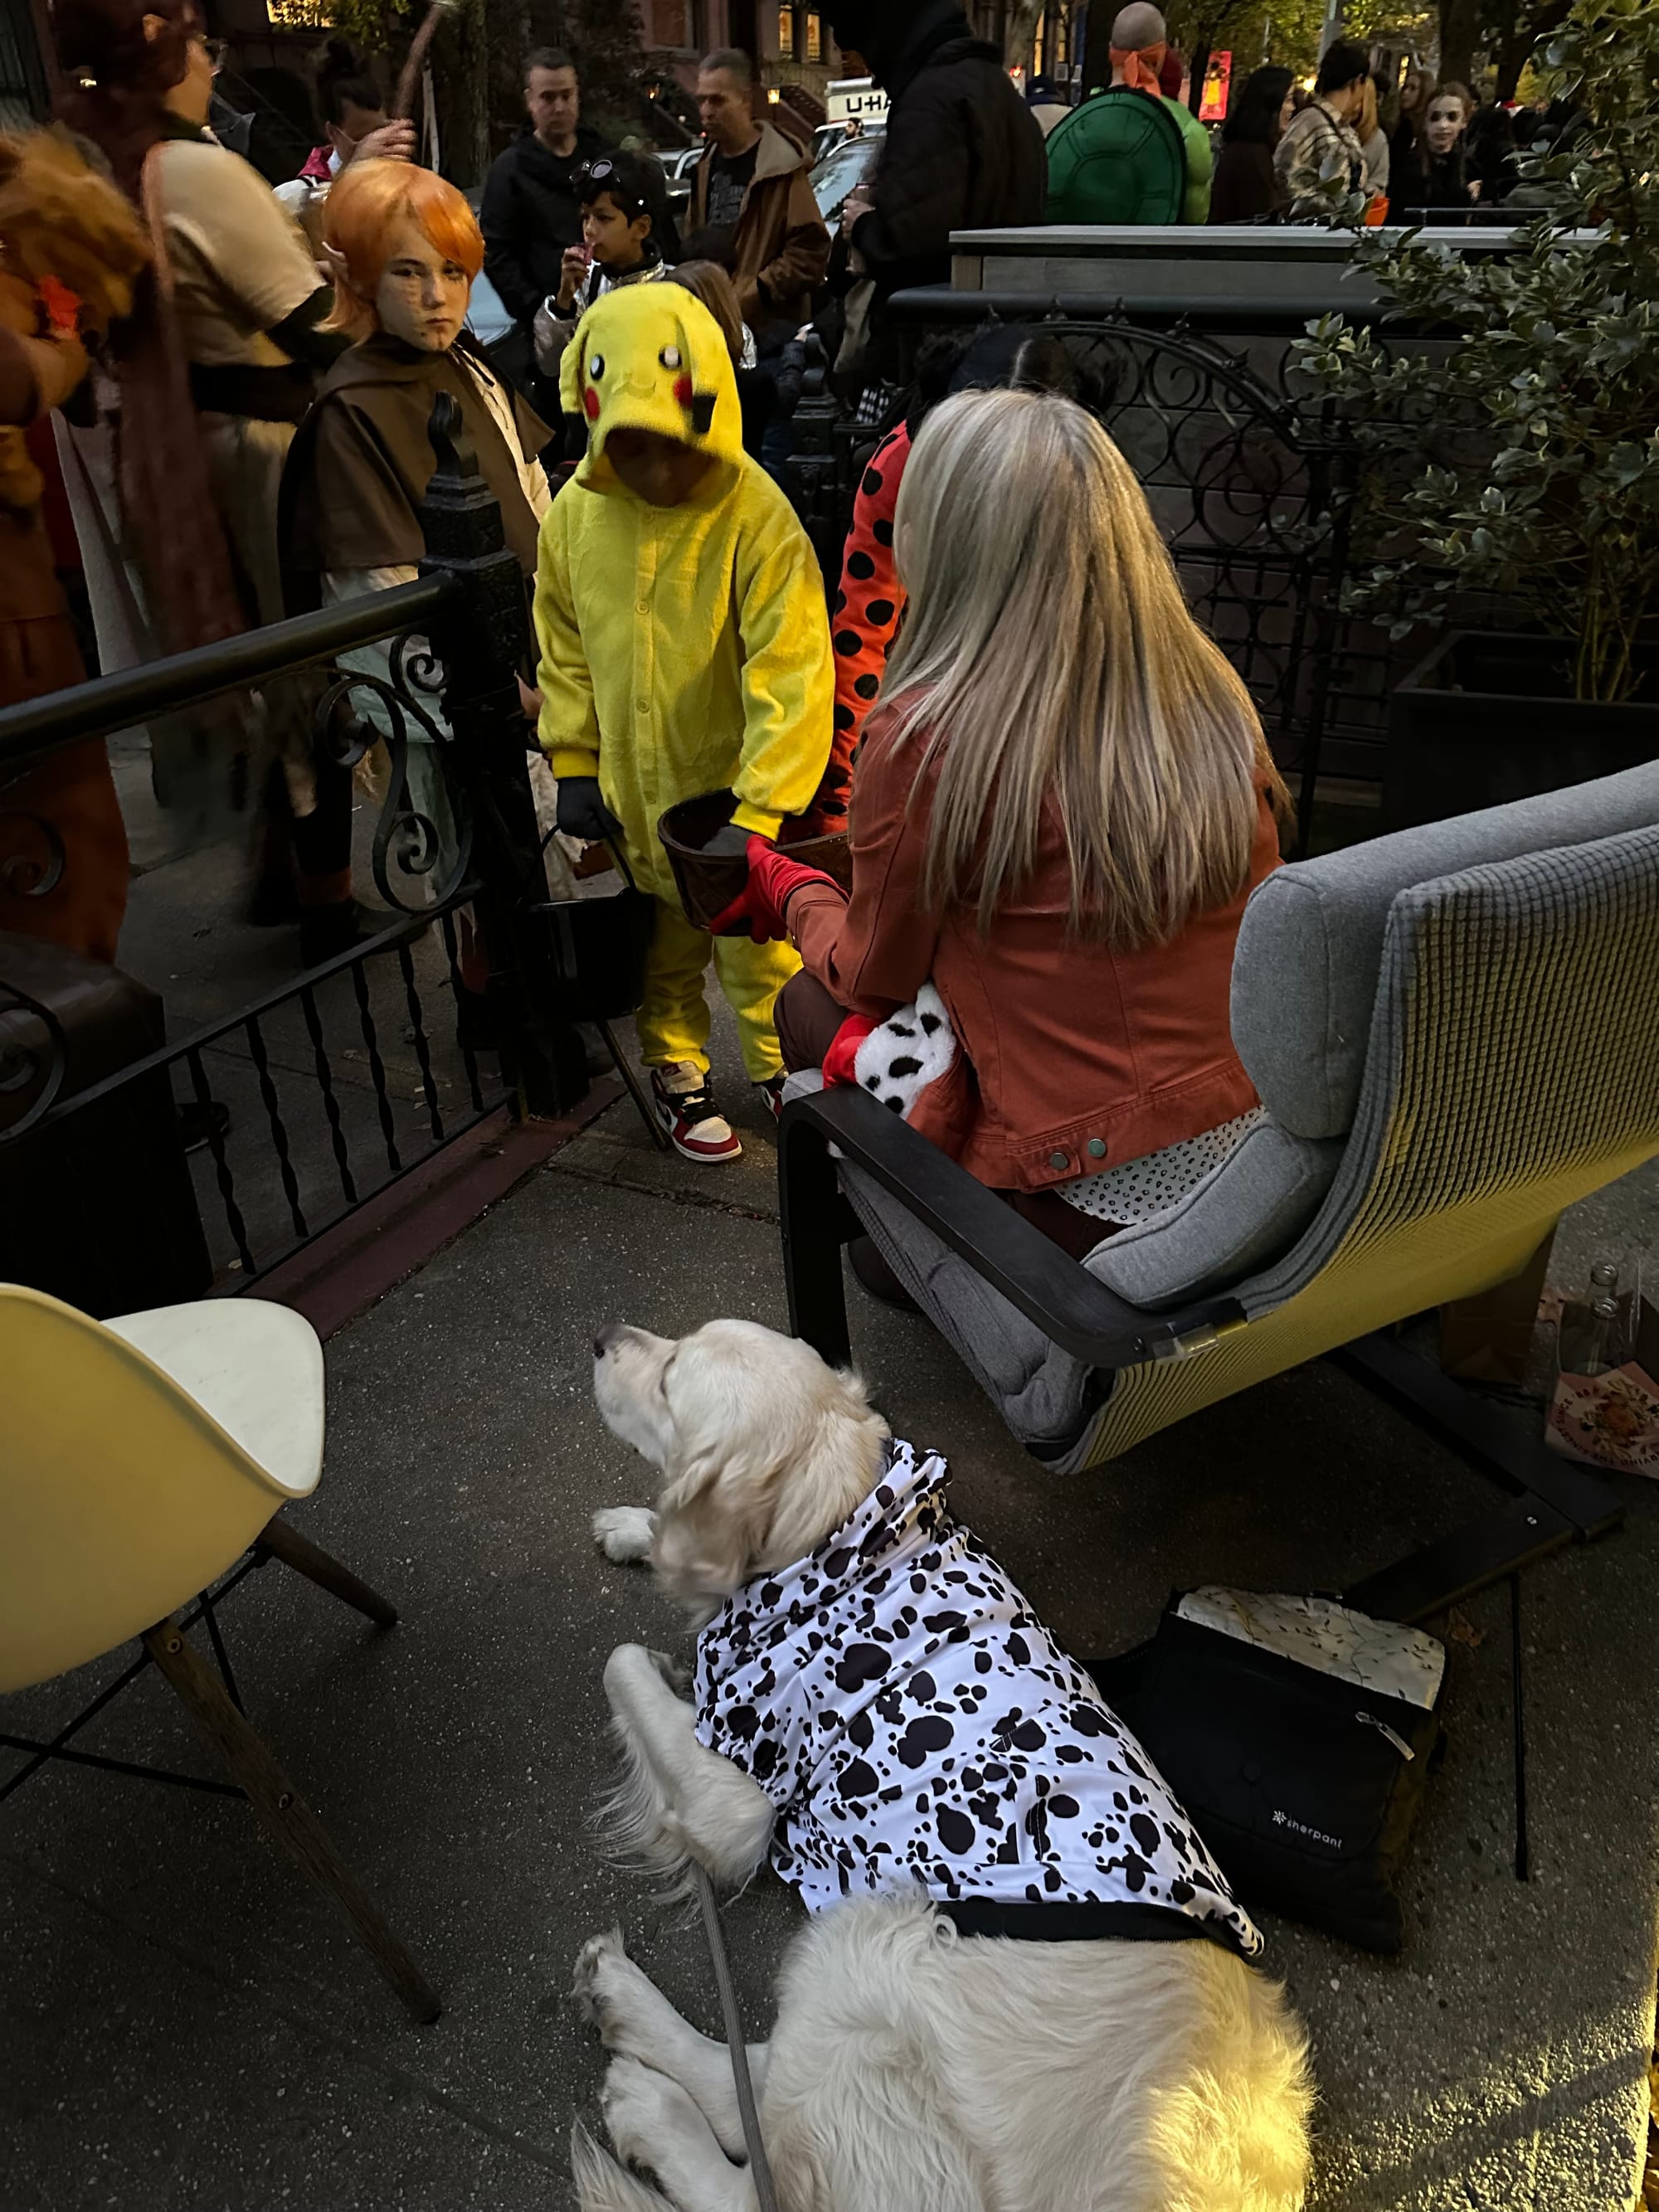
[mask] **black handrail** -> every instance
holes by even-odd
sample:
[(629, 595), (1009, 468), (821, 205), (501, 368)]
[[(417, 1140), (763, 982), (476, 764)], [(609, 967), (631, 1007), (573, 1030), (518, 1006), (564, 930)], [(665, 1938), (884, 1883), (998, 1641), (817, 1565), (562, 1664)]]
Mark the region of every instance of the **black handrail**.
[(111, 734), (161, 713), (169, 714), (411, 629), (424, 629), (459, 588), (453, 577), (434, 574), (410, 583), (78, 684), (0, 711), (0, 771), (68, 744)]
[[(1006, 321), (1039, 320), (1052, 314), (1086, 322), (1119, 321), (1149, 327), (1187, 322), (1200, 331), (1224, 329), (1245, 336), (1297, 335), (1304, 331), (1318, 306), (1243, 292), (1223, 294), (1087, 293), (1063, 290), (958, 290), (943, 286), (908, 288), (891, 295), (885, 311), (893, 322), (909, 326), (930, 323), (975, 323), (993, 317)], [(1381, 322), (1392, 312), (1387, 302), (1355, 298), (1352, 286), (1339, 294), (1334, 285), (1322, 311), (1340, 313), (1355, 323)]]

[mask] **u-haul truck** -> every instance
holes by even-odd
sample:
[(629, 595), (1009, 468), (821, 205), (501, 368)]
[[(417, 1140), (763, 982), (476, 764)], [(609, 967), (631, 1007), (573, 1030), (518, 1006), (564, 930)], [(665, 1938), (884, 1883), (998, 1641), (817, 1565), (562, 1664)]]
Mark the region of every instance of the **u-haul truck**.
[(830, 82), (826, 91), (826, 119), (829, 124), (864, 127), (885, 124), (889, 106), (888, 94), (868, 77)]

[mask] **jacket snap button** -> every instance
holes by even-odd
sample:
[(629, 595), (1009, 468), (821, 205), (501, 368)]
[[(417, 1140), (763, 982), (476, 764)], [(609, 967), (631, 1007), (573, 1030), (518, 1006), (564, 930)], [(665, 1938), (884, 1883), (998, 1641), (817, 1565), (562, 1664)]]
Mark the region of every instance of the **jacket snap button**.
[(1068, 1155), (1063, 1151), (1055, 1151), (1049, 1155), (1049, 1164), (1053, 1169), (1059, 1170), (1065, 1168), (1068, 1164)]
[(1107, 1150), (1105, 1141), (1095, 1137), (1088, 1140), (1086, 1149), (1090, 1157), (1097, 1159), (1104, 1157)]
[(647, 698), (641, 697), (637, 700), (636, 704), (638, 713), (642, 715), (649, 714), (650, 709), (650, 701)]

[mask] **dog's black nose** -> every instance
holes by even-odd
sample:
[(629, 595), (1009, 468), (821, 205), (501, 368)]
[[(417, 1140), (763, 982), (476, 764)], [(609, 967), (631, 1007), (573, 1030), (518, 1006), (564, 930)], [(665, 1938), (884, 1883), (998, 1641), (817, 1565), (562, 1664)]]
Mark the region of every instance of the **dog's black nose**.
[(616, 1322), (608, 1322), (599, 1330), (593, 1340), (593, 1351), (596, 1359), (603, 1359), (620, 1333), (622, 1325)]

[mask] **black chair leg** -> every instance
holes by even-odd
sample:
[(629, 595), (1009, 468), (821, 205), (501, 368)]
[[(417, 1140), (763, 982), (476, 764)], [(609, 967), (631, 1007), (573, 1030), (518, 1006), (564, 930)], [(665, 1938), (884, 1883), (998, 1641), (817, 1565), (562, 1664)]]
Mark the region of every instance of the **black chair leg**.
[(594, 1024), (610, 1055), (617, 1073), (629, 1094), (635, 1109), (657, 1151), (666, 1152), (672, 1149), (671, 1141), (635, 1068), (621, 1048), (608, 1021), (595, 1021)]
[(1388, 1334), (1374, 1334), (1331, 1353), (1334, 1361), (1496, 1485), (1514, 1493), (1510, 1501), (1344, 1591), (1345, 1602), (1381, 1618), (1418, 1623), (1575, 1541), (1598, 1537), (1620, 1524), (1626, 1510), (1617, 1491), (1594, 1472), (1555, 1455), (1540, 1438), (1519, 1433), (1498, 1411)]
[(398, 1617), (396, 1607), (328, 1553), (278, 1516), (267, 1523), (256, 1540), (255, 1551), (270, 1555), (383, 1627), (395, 1625)]
[(246, 1794), (257, 1814), (302, 1873), (330, 1898), (414, 2020), (425, 2025), (439, 2018), (441, 2000), (307, 1803), (301, 1799), (264, 1741), (236, 1708), (216, 1674), (191, 1644), (174, 1618), (169, 1617), (143, 1632), (142, 1640), (163, 1675), (198, 1724), (217, 1747), (233, 1779)]
[(808, 1342), (832, 1368), (848, 1366), (851, 1358), (842, 1260), (846, 1215), (836, 1164), (824, 1134), (809, 1122), (787, 1112), (780, 1129), (780, 1183), (782, 1245), (791, 1334)]

